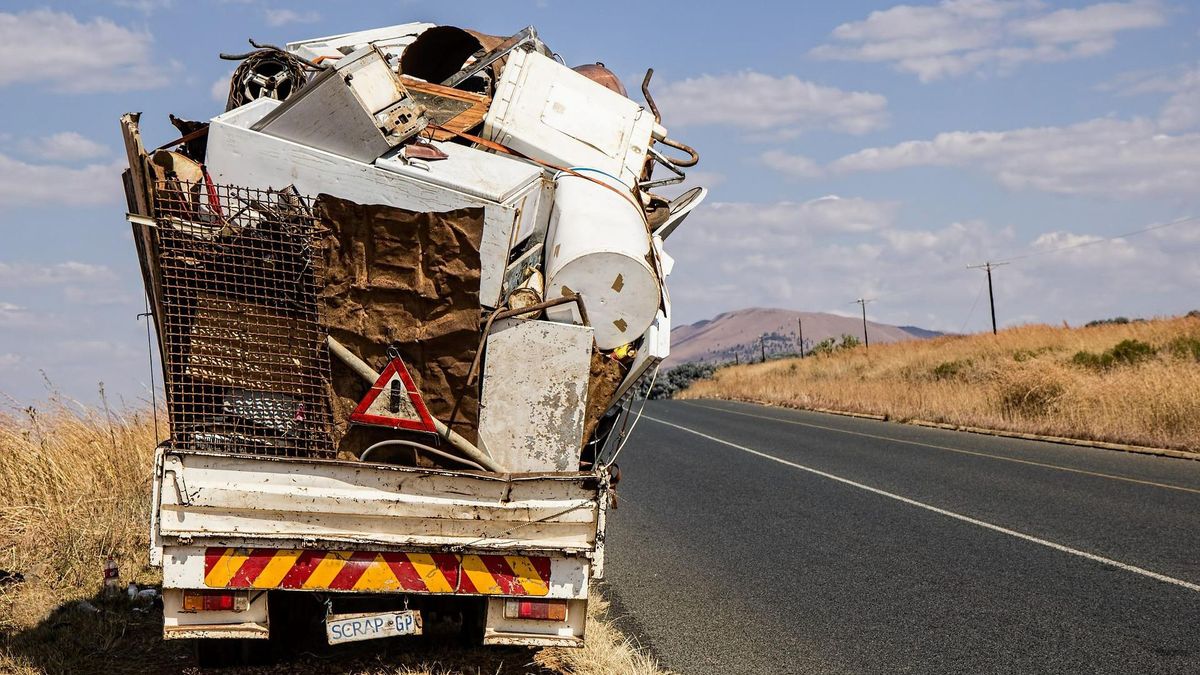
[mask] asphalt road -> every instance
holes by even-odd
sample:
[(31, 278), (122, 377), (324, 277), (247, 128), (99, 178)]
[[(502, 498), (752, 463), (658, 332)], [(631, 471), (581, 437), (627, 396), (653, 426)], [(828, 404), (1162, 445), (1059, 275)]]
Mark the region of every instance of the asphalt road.
[(1200, 673), (1200, 462), (1014, 440), (728, 402), (651, 402), (619, 461), (624, 475), (609, 526), (607, 585), (620, 624), (668, 667), (682, 673), (1102, 672), (1121, 673)]

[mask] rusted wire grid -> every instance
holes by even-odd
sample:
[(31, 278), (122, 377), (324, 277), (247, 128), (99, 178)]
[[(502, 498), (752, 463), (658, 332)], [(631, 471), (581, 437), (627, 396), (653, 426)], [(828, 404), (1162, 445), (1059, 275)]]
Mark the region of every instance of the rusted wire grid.
[(307, 199), (293, 193), (164, 180), (156, 185), (154, 211), (162, 279), (164, 365), (172, 443), (178, 448), (283, 456), (329, 458), (335, 456), (331, 435), (332, 414), (328, 398), (328, 363), (316, 292), (324, 282), (319, 255), (315, 255), (320, 232)]

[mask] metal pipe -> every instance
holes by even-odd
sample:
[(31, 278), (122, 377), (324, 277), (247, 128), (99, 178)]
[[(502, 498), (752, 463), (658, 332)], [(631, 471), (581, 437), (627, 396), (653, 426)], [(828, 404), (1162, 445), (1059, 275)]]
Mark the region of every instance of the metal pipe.
[(699, 163), (700, 158), (698, 152), (690, 146), (678, 141), (665, 137), (657, 140), (658, 142), (673, 148), (681, 150), (689, 154), (689, 158), (685, 160), (675, 158), (671, 158), (671, 162), (676, 166), (685, 168), (694, 166)]
[(450, 454), (427, 445), (412, 441), (401, 439), (388, 439), (374, 444), (365, 449), (360, 456), (360, 461), (367, 461), (369, 453), (378, 448), (396, 445), (407, 446), (434, 454), (450, 460), (471, 466), (480, 470), (485, 470), (484, 467), (473, 461)]
[(649, 68), (644, 78), (641, 88), (644, 97), (650, 109), (654, 116), (656, 123), (661, 123), (661, 115), (654, 100), (649, 91), (649, 84), (654, 71), (653, 68)]
[[(465, 438), (435, 418), (433, 422), (440, 437), (472, 460), (483, 466), (487, 470), (506, 474), (508, 470), (498, 463)], [(331, 353), (353, 370), (359, 376), (373, 386), (380, 376), (368, 364), (331, 336), (327, 336), (327, 342)]]

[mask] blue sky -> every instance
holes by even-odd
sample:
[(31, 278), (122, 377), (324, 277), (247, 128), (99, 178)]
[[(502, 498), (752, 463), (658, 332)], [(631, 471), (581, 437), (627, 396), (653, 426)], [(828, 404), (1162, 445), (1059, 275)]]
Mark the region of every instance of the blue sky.
[(318, 3), (257, 1), (94, 0), (74, 3), (6, 3), (0, 13), (0, 97), (0, 391), (19, 402), (45, 397), (44, 375), (65, 395), (94, 402), (99, 380), (111, 396), (132, 403), (149, 395), (142, 296), (119, 180), (124, 157), (116, 120), (125, 111), (143, 111), (143, 133), (151, 146), (175, 136), (166, 114), (201, 120), (222, 112), (228, 66), (216, 53), (245, 50), (247, 37), (275, 43), (418, 20), (509, 34), (531, 23), (569, 65), (603, 60), (634, 92), (647, 66), (655, 67), (654, 91), (672, 135), (699, 148), (703, 159), (691, 178), (712, 188), (709, 199), (667, 243), (677, 262), (670, 286), (679, 324), (750, 305), (852, 313), (854, 297), (868, 296), (873, 320), (953, 331), (979, 331), (989, 326), (982, 274), (965, 266), (987, 260), (1016, 259), (996, 272), (997, 311), (1001, 324), (1081, 322), (1100, 317), (1178, 314), (1200, 307), (1200, 221), (1187, 221), (1125, 238), (1114, 236), (1200, 214), (1200, 8), (1180, 1), (1068, 2), (957, 0), (938, 2), (741, 3), (395, 2)]

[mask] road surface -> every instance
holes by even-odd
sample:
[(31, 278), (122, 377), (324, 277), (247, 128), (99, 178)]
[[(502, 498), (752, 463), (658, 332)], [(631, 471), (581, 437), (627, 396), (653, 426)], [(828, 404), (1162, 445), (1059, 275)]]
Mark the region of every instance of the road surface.
[(652, 401), (619, 459), (624, 475), (610, 523), (607, 589), (620, 625), (670, 668), (682, 673), (1101, 672), (1124, 673), (1200, 673), (1200, 462), (992, 437), (728, 402)]

